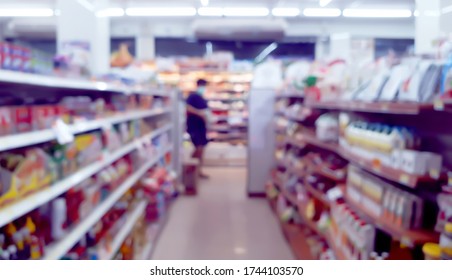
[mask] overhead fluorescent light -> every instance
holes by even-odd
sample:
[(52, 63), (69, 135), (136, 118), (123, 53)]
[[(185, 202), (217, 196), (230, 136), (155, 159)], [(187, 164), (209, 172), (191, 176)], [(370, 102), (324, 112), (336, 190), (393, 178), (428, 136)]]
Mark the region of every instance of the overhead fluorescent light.
[(355, 17), (376, 18), (408, 18), (412, 16), (412, 12), (411, 10), (401, 9), (345, 9), (343, 12), (343, 16), (346, 17)]
[(331, 8), (306, 8), (308, 9), (304, 9), (303, 14), (304, 16), (309, 17), (337, 17), (341, 16), (341, 10), (339, 9)]
[(97, 12), (96, 13), (96, 17), (121, 17), (125, 15), (124, 9), (120, 8), (106, 8), (108, 9), (101, 10)]
[(278, 17), (295, 17), (299, 15), (300, 15), (300, 10), (297, 8), (275, 8), (273, 9), (272, 10), (272, 15)]
[(54, 16), (54, 10), (49, 8), (36, 8), (20, 9), (16, 8), (16, 9), (1, 8), (0, 11), (0, 17), (50, 17)]
[(261, 7), (251, 8), (243, 8), (238, 7), (234, 8), (224, 8), (223, 10), (223, 14), (224, 16), (235, 17), (264, 17), (269, 15), (269, 9)]
[(319, 0), (319, 4), (321, 7), (325, 7), (331, 3), (333, 1), (331, 0)]
[(127, 8), (126, 11), (126, 15), (129, 16), (195, 16), (197, 12), (195, 8), (189, 7), (156, 7), (154, 8)]
[(203, 16), (215, 16), (219, 17), (223, 16), (223, 10), (222, 8), (208, 7), (200, 7), (202, 8), (198, 8), (198, 15)]
[(202, 6), (208, 6), (209, 4), (209, 0), (200, 0)]

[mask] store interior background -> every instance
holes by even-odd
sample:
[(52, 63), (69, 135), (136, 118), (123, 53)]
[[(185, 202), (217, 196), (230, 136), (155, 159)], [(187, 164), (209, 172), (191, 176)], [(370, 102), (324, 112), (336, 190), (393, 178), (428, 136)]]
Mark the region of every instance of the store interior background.
[[(452, 49), (452, 0), (164, 0), (0, 0), (0, 122), (0, 237), (0, 259), (448, 259), (452, 259), (452, 199), (450, 193), (452, 182), (451, 129), (444, 126), (450, 116), (450, 99), (438, 85), (428, 100), (381, 100), (375, 98), (345, 99), (334, 91), (354, 91), (365, 78), (374, 81), (380, 78), (378, 69), (410, 57), (450, 66)], [(81, 159), (85, 148), (80, 148), (76, 157), (78, 166), (24, 192), (5, 179), (4, 169), (16, 176), (8, 163), (13, 156), (45, 151), (47, 156), (56, 157), (57, 146), (66, 152), (73, 141), (94, 149), (96, 158)], [(208, 98), (212, 114), (204, 166), (189, 157), (193, 148), (185, 131), (185, 100), (199, 78), (209, 80)], [(418, 161), (424, 163), (425, 173), (410, 172), (391, 165), (398, 154), (380, 155), (383, 148), (400, 153), (395, 140), (372, 155), (370, 129), (387, 134), (408, 126), (423, 144), (403, 138), (416, 160), (418, 150), (431, 153)], [(9, 114), (18, 108), (35, 108), (51, 104), (71, 107), (71, 111), (50, 116), (44, 109), (31, 118), (47, 118), (20, 131), (8, 126)], [(28, 48), (39, 62), (28, 69), (24, 58), (7, 53), (12, 46)], [(347, 138), (347, 127), (362, 129), (368, 134)], [(318, 87), (332, 93), (309, 91), (314, 76)], [(197, 177), (201, 167), (211, 177), (206, 180)], [(69, 126), (56, 122), (70, 113)], [(22, 63), (16, 67), (5, 62), (7, 58)], [(438, 70), (432, 83), (439, 85), (441, 77)], [(337, 63), (346, 65), (346, 71), (334, 67)], [(450, 84), (451, 69), (444, 72)], [(357, 151), (346, 140), (363, 149)], [(385, 85), (376, 82), (373, 89)]]

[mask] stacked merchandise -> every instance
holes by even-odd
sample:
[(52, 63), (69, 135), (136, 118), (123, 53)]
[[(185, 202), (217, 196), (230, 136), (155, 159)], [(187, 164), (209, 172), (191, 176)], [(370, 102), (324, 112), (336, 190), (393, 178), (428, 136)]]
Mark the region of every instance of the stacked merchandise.
[[(9, 104), (0, 107), (0, 135), (9, 135), (49, 129), (53, 127), (58, 119), (67, 124), (72, 124), (82, 126), (81, 123), (94, 120), (107, 119), (111, 119), (122, 116), (131, 112), (137, 113), (150, 111), (165, 107), (168, 103), (168, 99), (156, 98), (146, 95), (114, 95), (110, 97), (95, 98), (88, 96), (64, 97), (54, 103), (42, 105), (28, 104), (27, 98), (18, 98)], [(140, 123), (143, 120), (136, 120), (131, 127), (147, 129)], [(0, 100), (4, 99), (0, 97)]]
[[(0, 170), (0, 259), (104, 259), (113, 258), (122, 243), (145, 211), (149, 212), (147, 222), (162, 217), (166, 199), (173, 194), (174, 174), (167, 174), (166, 169), (171, 162), (171, 149), (170, 99), (160, 95), (154, 96), (147, 94), (126, 94), (101, 90), (87, 93), (80, 89), (73, 90), (68, 94), (61, 94), (65, 90), (53, 91), (44, 85), (30, 84), (30, 91), (48, 91), (45, 100), (25, 92), (16, 96), (13, 103), (6, 95), (1, 97)], [(141, 178), (158, 178), (154, 191), (147, 201), (143, 201)], [(159, 203), (159, 211), (155, 211), (154, 193), (165, 192), (164, 203)], [(155, 165), (163, 166), (147, 173)], [(5, 82), (4, 87), (8, 89), (9, 84)]]
[[(308, 259), (422, 259), (450, 259), (451, 238), (451, 211), (450, 188), (446, 176), (452, 162), (445, 150), (452, 149), (446, 140), (452, 131), (436, 126), (436, 122), (447, 117), (447, 97), (443, 94), (440, 108), (435, 105), (440, 95), (440, 86), (444, 67), (435, 62), (414, 59), (389, 67), (389, 73), (377, 68), (383, 75), (374, 75), (370, 82), (363, 82), (360, 88), (347, 95), (347, 85), (326, 83), (327, 76), (320, 77), (318, 82), (305, 87), (305, 96), (281, 95), (276, 102), (276, 120), (277, 149), (275, 153), (277, 165), (273, 175), (275, 179), (266, 187), (269, 200), (279, 203), (277, 209), (283, 222), (300, 227), (299, 234), (304, 236), (309, 246), (298, 257)], [(326, 73), (338, 73), (330, 69)], [(388, 119), (385, 114), (392, 114)]]
[(49, 75), (53, 73), (53, 60), (52, 56), (41, 51), (18, 45), (5, 42), (0, 42), (0, 69), (16, 71), (30, 73)]

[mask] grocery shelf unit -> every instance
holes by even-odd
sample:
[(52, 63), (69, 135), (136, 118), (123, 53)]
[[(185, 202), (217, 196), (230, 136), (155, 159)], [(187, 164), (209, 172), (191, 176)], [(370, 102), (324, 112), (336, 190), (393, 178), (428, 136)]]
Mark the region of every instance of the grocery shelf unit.
[[(181, 160), (177, 157), (181, 144), (173, 142), (182, 137), (182, 127), (173, 127), (173, 120), (177, 119), (180, 112), (179, 103), (174, 101), (180, 93), (174, 87), (162, 87), (158, 88), (139, 86), (130, 87), (98, 81), (75, 80), (56, 77), (50, 77), (0, 70), (0, 116), (1, 120), (0, 141), (0, 155), (10, 153), (27, 154), (30, 149), (70, 144), (79, 135), (95, 133), (102, 135), (100, 156), (70, 173), (63, 176), (52, 174), (51, 182), (24, 194), (16, 191), (14, 197), (2, 198), (9, 190), (5, 182), (5, 171), (1, 172), (0, 195), (0, 235), (3, 228), (39, 208), (46, 207), (55, 199), (70, 191), (82, 182), (92, 177), (126, 156), (137, 158), (131, 164), (136, 166), (108, 196), (98, 202), (88, 214), (66, 230), (66, 234), (46, 245), (42, 259), (60, 259), (127, 193), (151, 169), (159, 165), (179, 176)], [(115, 257), (119, 249), (134, 227), (138, 219), (144, 215), (148, 202), (140, 201), (124, 216), (126, 221), (110, 244), (108, 253), (101, 255), (102, 259), (111, 259)], [(90, 101), (106, 100), (107, 104), (96, 104), (104, 109), (100, 114), (97, 110), (95, 115), (78, 116), (66, 111), (64, 116), (50, 111), (63, 103), (66, 97), (74, 99), (88, 97)], [(124, 134), (129, 139), (113, 140), (107, 134), (122, 125), (127, 128)], [(149, 259), (155, 242), (155, 235), (150, 237), (141, 255), (141, 259)], [(31, 115), (25, 120), (19, 120), (18, 108), (25, 108)], [(27, 130), (10, 132), (8, 131), (20, 126), (20, 122), (32, 122)], [(161, 228), (163, 219), (149, 226), (152, 232)], [(37, 106), (53, 108), (38, 115), (35, 111)], [(44, 126), (33, 123), (40, 121), (43, 116), (50, 119)], [(69, 122), (65, 119), (69, 114), (73, 120)], [(83, 110), (93, 110), (90, 108), (77, 108)], [(56, 126), (57, 120), (62, 122)], [(108, 146), (114, 142), (116, 146)], [(4, 161), (1, 168), (5, 168)]]
[[(436, 205), (436, 197), (447, 180), (444, 170), (450, 170), (452, 162), (450, 153), (452, 146), (447, 139), (452, 134), (452, 130), (441, 125), (441, 121), (450, 117), (447, 103), (440, 101), (430, 104), (377, 102), (373, 103), (357, 102), (322, 102), (305, 100), (302, 96), (284, 94), (276, 97), (275, 116), (276, 124), (275, 128), (276, 140), (275, 162), (276, 166), (272, 174), (272, 180), (267, 186), (267, 195), (272, 207), (280, 218), (284, 220), (282, 228), (287, 238), (289, 225), (298, 227), (298, 231), (292, 239), (303, 236), (310, 245), (294, 245), (289, 237), (289, 243), (298, 259), (309, 259), (330, 256), (326, 258), (347, 259), (353, 258), (344, 248), (344, 241), (338, 233), (338, 225), (330, 218), (327, 223), (317, 212), (326, 213), (331, 217), (330, 210), (343, 203), (363, 220), (375, 227), (376, 231), (385, 235), (389, 241), (386, 249), (389, 254), (389, 259), (423, 259), (422, 245), (428, 242), (438, 242), (440, 234), (433, 229), (433, 225), (428, 229), (406, 229), (372, 213), (364, 207), (362, 203), (357, 203), (350, 198), (348, 183), (346, 177), (339, 176), (332, 170), (305, 160), (304, 156), (295, 167), (288, 159), (286, 151), (293, 149), (311, 149), (327, 154), (333, 154), (354, 168), (390, 184), (396, 188), (419, 196)], [(350, 152), (336, 142), (324, 142), (317, 138), (312, 123), (306, 124), (309, 120), (289, 113), (280, 107), (295, 105), (299, 104), (300, 108), (311, 110), (319, 115), (330, 112), (343, 112), (364, 118), (369, 121), (414, 127), (423, 141), (421, 149), (443, 155), (443, 170), (439, 170), (426, 175), (417, 175), (385, 165), (379, 161), (362, 157), (358, 154)], [(310, 185), (308, 177), (313, 175), (323, 177), (335, 182), (334, 192), (324, 193)], [(286, 190), (287, 182), (297, 176), (303, 192)], [(294, 135), (290, 127), (290, 123), (296, 123), (305, 129)], [(317, 248), (322, 243), (323, 252)], [(436, 216), (431, 216), (430, 220), (436, 220)]]

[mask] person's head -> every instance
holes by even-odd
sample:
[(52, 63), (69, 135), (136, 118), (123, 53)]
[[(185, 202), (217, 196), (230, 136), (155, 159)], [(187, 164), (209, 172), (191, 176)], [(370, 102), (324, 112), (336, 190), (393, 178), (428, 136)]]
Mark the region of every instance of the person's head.
[(197, 92), (202, 95), (203, 94), (204, 94), (206, 89), (207, 83), (207, 81), (203, 79), (199, 79), (197, 82)]

